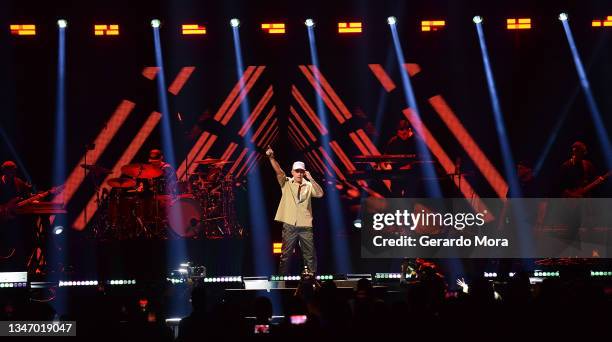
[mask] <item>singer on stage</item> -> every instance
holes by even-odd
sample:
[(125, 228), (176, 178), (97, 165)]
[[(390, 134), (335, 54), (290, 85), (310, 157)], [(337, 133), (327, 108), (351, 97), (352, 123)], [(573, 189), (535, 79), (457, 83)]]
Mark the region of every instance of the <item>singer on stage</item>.
[(311, 202), (312, 197), (320, 198), (324, 195), (324, 191), (305, 168), (305, 164), (300, 161), (294, 162), (291, 170), (292, 178), (287, 177), (274, 155), (274, 151), (269, 146), (266, 153), (276, 174), (282, 192), (282, 196), (276, 213), (275, 220), (283, 223), (282, 238), (282, 248), (279, 269), (280, 275), (287, 275), (289, 271), (289, 260), (296, 243), (299, 241), (304, 263), (313, 274), (317, 272), (315, 247), (313, 237), (313, 222)]

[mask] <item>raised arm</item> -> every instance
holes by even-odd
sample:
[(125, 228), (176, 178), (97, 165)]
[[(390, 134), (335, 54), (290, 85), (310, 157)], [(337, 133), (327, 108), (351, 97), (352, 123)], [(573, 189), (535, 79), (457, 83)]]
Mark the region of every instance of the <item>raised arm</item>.
[(269, 159), (273, 169), (276, 174), (277, 179), (280, 185), (283, 186), (286, 180), (286, 175), (278, 162), (275, 158), (274, 153), (274, 152), (269, 145), (266, 151), (266, 154)]

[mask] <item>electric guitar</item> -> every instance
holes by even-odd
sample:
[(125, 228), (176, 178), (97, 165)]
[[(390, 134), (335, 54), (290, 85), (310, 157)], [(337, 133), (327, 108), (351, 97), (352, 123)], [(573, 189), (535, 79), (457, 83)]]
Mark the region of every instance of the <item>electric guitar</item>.
[(609, 177), (612, 175), (612, 171), (608, 171), (607, 173), (598, 177), (593, 181), (587, 185), (583, 187), (574, 189), (569, 189), (564, 191), (564, 195), (567, 197), (578, 198), (582, 197), (590, 191), (601, 184)]
[(5, 220), (14, 218), (16, 209), (21, 208), (29, 204), (37, 201), (51, 194), (56, 195), (63, 191), (66, 185), (59, 185), (61, 186), (54, 187), (47, 191), (39, 193), (25, 199), (18, 197), (14, 198), (5, 204), (0, 205), (0, 220)]

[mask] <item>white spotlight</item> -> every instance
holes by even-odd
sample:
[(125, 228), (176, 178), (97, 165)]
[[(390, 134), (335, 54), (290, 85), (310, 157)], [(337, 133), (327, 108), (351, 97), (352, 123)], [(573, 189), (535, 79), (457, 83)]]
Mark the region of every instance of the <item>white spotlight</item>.
[(362, 223), (360, 219), (357, 219), (353, 221), (353, 224), (355, 228), (360, 229), (362, 228)]
[(311, 18), (305, 20), (305, 25), (308, 27), (310, 27), (314, 26), (314, 22), (313, 19), (309, 19)]
[(230, 21), (230, 25), (233, 27), (237, 27), (241, 24), (240, 23), (239, 19), (235, 18), (232, 18)]
[(387, 21), (389, 25), (395, 25), (397, 21), (397, 18), (393, 16), (391, 16), (387, 18)]
[(483, 19), (481, 16), (474, 16), (473, 18), (473, 22), (477, 24), (482, 23)]
[(59, 19), (57, 22), (59, 28), (66, 28), (67, 26), (67, 21), (64, 19)]
[(60, 235), (63, 232), (64, 228), (63, 226), (55, 226), (53, 229), (53, 233), (56, 235)]
[(151, 20), (151, 26), (154, 28), (159, 28), (161, 24), (160, 20), (158, 19), (155, 19)]
[(568, 14), (564, 12), (562, 12), (561, 14), (560, 12), (558, 19), (562, 21), (566, 21), (568, 18)]

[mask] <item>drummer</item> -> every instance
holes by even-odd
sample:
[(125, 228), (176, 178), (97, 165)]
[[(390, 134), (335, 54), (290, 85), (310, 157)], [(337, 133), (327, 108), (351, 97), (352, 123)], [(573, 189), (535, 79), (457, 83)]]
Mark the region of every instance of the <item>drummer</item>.
[[(177, 183), (178, 181), (175, 170), (170, 164), (165, 162), (163, 154), (160, 149), (152, 149), (149, 153), (149, 157), (148, 162), (153, 166), (162, 170), (163, 174), (157, 178), (153, 179), (153, 183), (157, 188), (160, 191), (166, 194), (170, 194), (172, 195), (177, 193)], [(138, 190), (142, 190), (142, 182)]]

